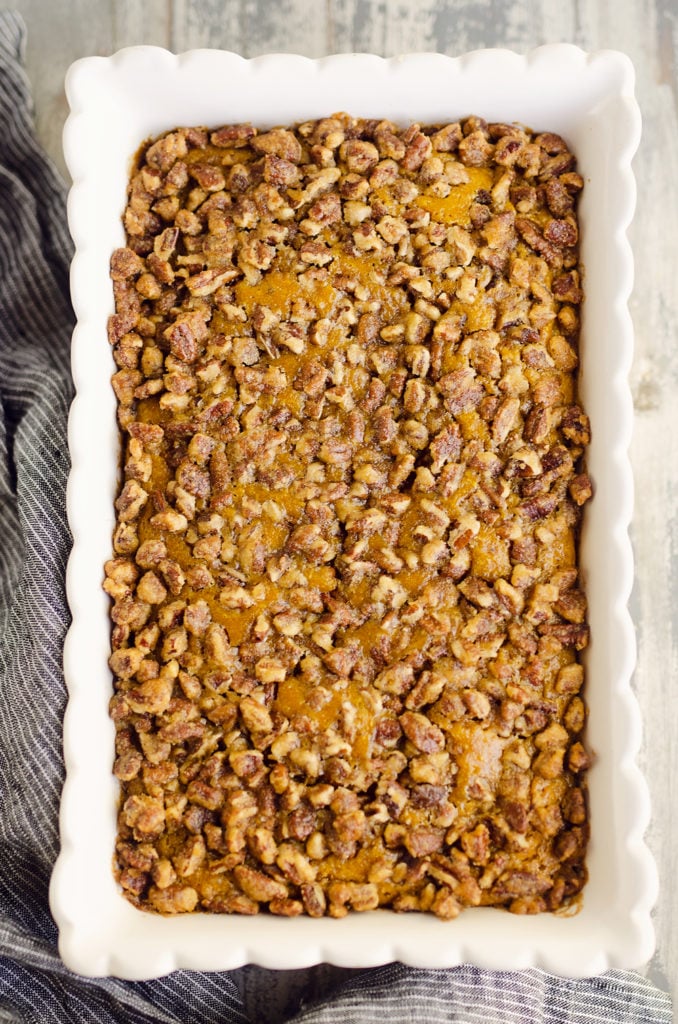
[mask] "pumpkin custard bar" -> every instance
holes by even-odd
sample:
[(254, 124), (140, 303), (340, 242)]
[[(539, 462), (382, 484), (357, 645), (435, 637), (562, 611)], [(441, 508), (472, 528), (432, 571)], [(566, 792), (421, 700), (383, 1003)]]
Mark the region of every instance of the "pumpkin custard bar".
[(114, 872), (127, 898), (143, 910), (344, 917), (350, 910), (429, 911), (448, 920), (468, 906), (493, 905), (523, 914), (572, 907), (586, 880), (587, 815), (582, 652), (589, 637), (576, 557), (582, 506), (593, 491), (582, 461), (591, 430), (577, 395), (580, 277), (576, 204), (583, 182), (561, 137), (471, 117), (449, 125), (408, 126), (340, 115), (263, 132), (248, 124), (174, 130), (142, 147), (131, 177), (124, 220), (127, 244), (110, 259), (116, 311), (109, 320), (122, 444), (122, 481), (105, 588), (112, 600), (112, 704), (121, 795)]

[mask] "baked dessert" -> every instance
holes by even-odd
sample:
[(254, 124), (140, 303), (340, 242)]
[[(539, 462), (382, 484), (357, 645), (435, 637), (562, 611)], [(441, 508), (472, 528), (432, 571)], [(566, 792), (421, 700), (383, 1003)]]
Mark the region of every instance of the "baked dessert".
[(586, 881), (587, 819), (582, 650), (587, 645), (586, 600), (578, 581), (577, 546), (582, 506), (592, 494), (583, 459), (591, 430), (577, 395), (580, 281), (576, 203), (583, 181), (562, 138), (470, 117), (461, 122), (420, 128), (338, 115), (288, 128), (260, 131), (248, 124), (174, 130), (142, 147), (132, 174), (124, 220), (128, 244), (110, 260), (117, 312), (109, 320), (123, 452), (123, 478), (105, 587), (112, 599), (112, 704), (121, 795), (114, 870), (125, 894), (138, 907), (163, 913), (192, 912), (332, 916), (383, 906), (453, 918), (465, 907), (489, 904), (528, 914), (570, 906)]

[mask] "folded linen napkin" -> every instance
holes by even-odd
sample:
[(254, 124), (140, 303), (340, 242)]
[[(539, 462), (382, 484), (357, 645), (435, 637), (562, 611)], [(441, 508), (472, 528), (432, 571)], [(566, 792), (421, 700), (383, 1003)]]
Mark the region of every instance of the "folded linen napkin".
[[(537, 969), (515, 974), (485, 971), (469, 966), (444, 971), (418, 970), (396, 964), (355, 973), (319, 968), (302, 973), (307, 992), (319, 991), (325, 978), (336, 983), (312, 1004), (291, 1010), (286, 976), (256, 968), (217, 974), (178, 972), (157, 981), (133, 984), (110, 979), (92, 981), (71, 974), (60, 961), (47, 900), (49, 875), (58, 850), (58, 807), (62, 780), (61, 723), (66, 698), (61, 663), (62, 644), (69, 619), (64, 590), (64, 573), (70, 543), (65, 511), (65, 489), (68, 466), (66, 420), (72, 391), (68, 355), (73, 318), (67, 287), (71, 245), (65, 224), (65, 187), (34, 139), (29, 83), (22, 65), (25, 31), (19, 16), (0, 11), (0, 448), (0, 1022), (100, 1022), (104, 1024), (258, 1022), (287, 1019), (298, 1024), (360, 1024), (368, 1022), (547, 1024), (602, 1021), (629, 1024), (667, 1024), (672, 1019), (669, 996), (638, 975), (616, 971), (585, 981), (560, 980)], [(298, 990), (300, 971), (293, 975)]]

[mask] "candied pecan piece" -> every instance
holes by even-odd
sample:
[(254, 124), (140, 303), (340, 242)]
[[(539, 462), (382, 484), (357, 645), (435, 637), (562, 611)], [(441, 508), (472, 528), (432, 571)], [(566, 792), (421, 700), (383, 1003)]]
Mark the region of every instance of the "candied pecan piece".
[(131, 277), (136, 277), (143, 272), (145, 268), (144, 261), (132, 250), (126, 247), (115, 250), (111, 256), (110, 267), (111, 277), (115, 280), (125, 280)]
[(520, 155), (524, 140), (510, 132), (507, 136), (501, 137), (497, 140), (494, 152), (494, 160), (503, 166), (510, 167), (514, 165)]
[(545, 132), (536, 137), (535, 142), (551, 156), (559, 154), (568, 153), (567, 145), (560, 135), (550, 132)]
[(326, 911), (326, 899), (324, 891), (319, 883), (306, 883), (300, 886), (303, 903), (307, 913), (312, 917), (323, 917)]
[(545, 190), (546, 200), (549, 208), (552, 214), (557, 217), (564, 217), (573, 212), (574, 206), (574, 201), (572, 196), (559, 177), (553, 177), (546, 183)]
[(122, 781), (129, 781), (137, 776), (142, 766), (143, 759), (140, 753), (135, 750), (130, 750), (119, 756), (115, 761), (113, 770), (116, 777)]
[(518, 801), (502, 798), (501, 805), (504, 816), (509, 826), (516, 832), (523, 835), (527, 830), (529, 822), (529, 815), (528, 808), (523, 804)]
[(442, 851), (445, 833), (443, 829), (422, 826), (411, 829), (405, 839), (405, 846), (409, 853), (414, 857), (424, 857)]
[(144, 652), (136, 648), (123, 648), (113, 651), (109, 659), (109, 665), (113, 673), (121, 679), (130, 679), (138, 670), (144, 657)]
[(238, 884), (244, 893), (252, 899), (258, 902), (269, 902), (275, 899), (285, 899), (288, 895), (288, 889), (285, 884), (270, 877), (262, 872), (243, 865), (239, 865), (234, 868), (233, 873)]
[(549, 265), (557, 265), (560, 259), (556, 245), (541, 232), (537, 224), (525, 217), (518, 217), (516, 220), (516, 227), (521, 237), (526, 242), (528, 246), (544, 258)]
[(143, 449), (147, 451), (156, 452), (159, 448), (164, 436), (164, 431), (162, 427), (156, 424), (140, 422), (133, 422), (128, 425), (127, 430), (132, 437), (139, 441)]
[(406, 144), (407, 148), (401, 160), (402, 167), (409, 171), (414, 171), (419, 170), (424, 162), (430, 155), (433, 148), (431, 139), (413, 126), (413, 128), (406, 131), (402, 137)]
[(176, 161), (186, 156), (188, 149), (184, 131), (175, 131), (167, 134), (155, 142), (146, 150), (145, 157), (146, 162), (152, 167), (156, 167), (163, 172), (168, 171)]
[(462, 907), (451, 890), (447, 887), (443, 887), (437, 892), (430, 909), (442, 920), (451, 920), (457, 917), (461, 911)]
[(263, 657), (255, 664), (255, 674), (258, 679), (265, 683), (278, 682), (283, 682), (287, 674), (285, 667), (278, 659), (271, 657)]
[(317, 815), (311, 806), (303, 802), (289, 814), (287, 820), (287, 825), (290, 835), (294, 838), (303, 841), (307, 839), (315, 830), (317, 822)]
[(149, 496), (147, 491), (135, 480), (128, 480), (123, 487), (119, 496), (116, 500), (115, 505), (120, 520), (124, 522), (132, 521), (136, 519), (145, 505)]
[(374, 133), (374, 139), (378, 146), (381, 155), (394, 160), (401, 160), (405, 153), (406, 147), (405, 143), (396, 133), (395, 126), (387, 121), (382, 121), (377, 126)]
[(344, 161), (349, 171), (358, 174), (364, 174), (377, 164), (379, 160), (379, 152), (376, 146), (370, 142), (357, 139), (352, 139), (342, 143), (340, 150), (340, 159)]
[(296, 164), (300, 163), (302, 158), (302, 150), (301, 145), (293, 132), (282, 128), (276, 128), (271, 131), (252, 136), (249, 143), (255, 151), (265, 154), (269, 154)]
[(204, 635), (212, 619), (210, 607), (206, 601), (200, 600), (188, 605), (184, 613), (184, 625), (188, 632), (195, 636), (200, 637)]
[(272, 899), (269, 905), (269, 909), (272, 914), (288, 917), (292, 917), (297, 916), (303, 912), (303, 906), (300, 901), (291, 899)]
[(584, 824), (587, 816), (585, 794), (581, 788), (572, 788), (566, 795), (563, 801), (563, 812), (565, 817), (570, 823), (578, 825)]
[(582, 650), (588, 645), (589, 637), (589, 630), (586, 625), (569, 623), (563, 624), (558, 623), (554, 624), (544, 624), (539, 627), (539, 632), (543, 635), (552, 637), (565, 647), (573, 647), (577, 650)]
[(372, 883), (336, 882), (329, 885), (328, 894), (330, 901), (330, 910), (345, 910), (347, 904), (357, 911), (375, 909), (378, 905), (379, 900), (377, 886)]
[(495, 892), (508, 897), (519, 897), (541, 895), (551, 887), (551, 880), (540, 876), (535, 872), (520, 870), (511, 870), (501, 877), (495, 887)]
[(167, 670), (163, 670), (156, 678), (149, 679), (134, 689), (128, 691), (125, 697), (130, 708), (138, 713), (161, 714), (168, 708), (172, 697), (173, 687), (173, 676)]
[(154, 908), (161, 913), (168, 914), (185, 913), (193, 911), (198, 903), (199, 898), (198, 893), (193, 887), (176, 884), (172, 884), (164, 888), (152, 886), (148, 895), (149, 901)]
[(151, 517), (150, 524), (160, 530), (166, 531), (170, 533), (179, 533), (184, 531), (189, 523), (186, 516), (171, 509), (168, 509)]
[(467, 410), (476, 407), (485, 394), (485, 389), (481, 383), (475, 380), (475, 371), (469, 368), (453, 371), (440, 378), (437, 384), (444, 396), (446, 408), (454, 415)]
[(411, 795), (412, 805), (416, 808), (423, 807), (430, 808), (440, 807), (446, 800), (448, 793), (447, 787), (428, 783), (422, 783), (412, 788)]
[(520, 506), (521, 510), (527, 519), (532, 521), (545, 518), (555, 511), (558, 506), (558, 497), (554, 494), (546, 494), (525, 502)]
[[(186, 285), (190, 293), (195, 296), (205, 296), (212, 295), (227, 282), (233, 279), (234, 273), (232, 268), (213, 267), (201, 271), (186, 280)], [(202, 324), (197, 320), (189, 327), (186, 322), (181, 329), (186, 337), (190, 329), (197, 336), (195, 329), (197, 324), (198, 333), (202, 334)], [(170, 343), (175, 342), (173, 353), (184, 359), (179, 350), (180, 342), (177, 338), (177, 330), (169, 334)], [(192, 361), (192, 359), (185, 358), (185, 361)]]
[(445, 743), (444, 735), (440, 729), (431, 723), (425, 715), (419, 713), (407, 711), (398, 718), (406, 736), (418, 749), (425, 753), (430, 753), (444, 749)]
[(238, 124), (225, 126), (214, 131), (210, 135), (210, 140), (212, 145), (223, 148), (241, 148), (248, 145), (252, 138), (257, 134), (257, 130), (250, 123), (242, 123)]
[(544, 230), (544, 238), (557, 247), (561, 248), (576, 245), (578, 238), (578, 233), (575, 220), (560, 219), (554, 219), (549, 222)]
[(489, 830), (485, 824), (481, 823), (472, 831), (465, 833), (461, 839), (461, 846), (471, 862), (483, 865), (488, 862), (490, 854), (490, 834)]
[(170, 860), (166, 858), (160, 858), (154, 862), (151, 871), (153, 880), (157, 888), (160, 890), (166, 889), (176, 881), (176, 874)]
[(576, 304), (581, 303), (583, 295), (579, 283), (579, 276), (576, 271), (571, 271), (554, 277), (552, 287), (554, 296), (561, 302), (566, 302)]
[(176, 480), (184, 490), (198, 498), (205, 498), (209, 496), (211, 488), (211, 480), (209, 472), (201, 468), (189, 459), (184, 459), (178, 467), (176, 474)]
[(459, 428), (456, 423), (452, 423), (441, 430), (432, 440), (428, 446), (432, 457), (431, 470), (436, 475), (448, 461), (456, 461), (461, 452), (462, 442)]
[(167, 590), (160, 579), (152, 570), (143, 575), (137, 586), (137, 594), (141, 600), (151, 604), (161, 604), (167, 596)]
[(557, 613), (569, 622), (579, 624), (584, 622), (587, 607), (586, 596), (580, 591), (570, 590), (560, 596), (554, 607)]
[(581, 506), (592, 497), (593, 491), (592, 483), (589, 476), (585, 473), (575, 475), (569, 485), (568, 489), (571, 496), (577, 505)]
[(454, 122), (443, 127), (431, 135), (431, 142), (435, 150), (439, 152), (451, 152), (457, 149), (462, 139), (462, 131), (461, 126), (458, 122)]
[(189, 175), (195, 179), (202, 188), (209, 192), (224, 190), (225, 185), (225, 179), (223, 171), (218, 167), (209, 163), (193, 162), (188, 167)]
[(240, 713), (244, 723), (248, 730), (253, 733), (268, 733), (272, 731), (273, 725), (271, 717), (266, 707), (254, 698), (245, 696), (241, 700), (239, 706)]
[(591, 759), (589, 755), (580, 742), (576, 742), (571, 747), (568, 754), (567, 763), (571, 771), (576, 772), (584, 771), (590, 767)]
[(323, 539), (320, 527), (315, 524), (304, 526), (299, 526), (291, 533), (288, 544), (290, 550), (299, 552), (305, 555), (310, 559), (316, 561), (321, 561), (329, 551), (329, 544)]
[(165, 827), (165, 811), (162, 800), (156, 797), (141, 794), (128, 797), (122, 808), (122, 817), (126, 825), (130, 827), (136, 835), (147, 837), (161, 834)]
[(591, 436), (589, 419), (579, 406), (573, 405), (566, 409), (561, 422), (561, 428), (565, 437), (576, 445), (589, 445)]
[(177, 874), (180, 878), (188, 878), (193, 875), (200, 867), (205, 859), (206, 853), (206, 847), (201, 835), (191, 837), (180, 851), (174, 857), (174, 864)]
[(169, 342), (172, 353), (183, 362), (191, 363), (197, 359), (199, 353), (198, 340), (193, 329), (192, 322), (187, 318), (182, 318), (166, 329), (165, 334)]
[(156, 566), (167, 557), (167, 547), (163, 540), (148, 540), (140, 544), (136, 552), (135, 559), (139, 566), (146, 569), (150, 569)]
[(476, 130), (465, 136), (458, 144), (458, 150), (461, 161), (468, 166), (482, 166), (487, 163), (493, 151), (493, 146), (487, 139), (482, 130)]
[(295, 885), (309, 884), (315, 880), (317, 870), (304, 854), (300, 851), (295, 843), (287, 842), (279, 846), (276, 858), (276, 863), (286, 877)]
[(492, 436), (494, 441), (500, 443), (504, 441), (515, 424), (520, 408), (520, 401), (516, 398), (505, 398), (500, 404), (494, 417), (492, 425)]

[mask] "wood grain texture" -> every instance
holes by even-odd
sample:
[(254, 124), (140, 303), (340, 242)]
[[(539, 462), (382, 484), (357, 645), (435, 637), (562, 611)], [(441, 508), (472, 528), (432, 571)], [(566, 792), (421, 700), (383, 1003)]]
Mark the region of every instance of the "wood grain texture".
[[(649, 840), (659, 866), (662, 890), (656, 913), (658, 952), (649, 969), (656, 982), (678, 989), (678, 886), (673, 885), (678, 853), (678, 819), (671, 818), (678, 791), (678, 616), (678, 436), (675, 395), (678, 382), (678, 347), (673, 340), (678, 318), (675, 249), (678, 232), (678, 88), (678, 3), (674, 0), (520, 0), (510, 4), (498, 0), (140, 0), (15, 0), (29, 27), (27, 65), (35, 96), (38, 134), (62, 170), (60, 135), (66, 112), (62, 78), (69, 63), (78, 56), (109, 53), (132, 42), (164, 45), (178, 51), (198, 46), (225, 47), (251, 56), (270, 51), (290, 51), (316, 57), (329, 52), (370, 51), (386, 55), (409, 51), (439, 50), (453, 55), (481, 46), (505, 46), (521, 51), (546, 42), (569, 41), (588, 49), (617, 48), (629, 54), (637, 70), (637, 91), (644, 118), (643, 141), (635, 163), (638, 186), (638, 211), (631, 233), (637, 263), (636, 284), (631, 305), (636, 331), (636, 355), (631, 377), (636, 416), (632, 453), (637, 493), (633, 538), (638, 568), (631, 609), (638, 629), (639, 655), (635, 683), (645, 722), (642, 762), (652, 792), (654, 811)], [(328, 987), (343, 976), (341, 971), (291, 972), (279, 999), (261, 1001), (262, 985), (271, 986), (273, 974), (250, 968), (239, 973), (240, 982), (259, 1019), (278, 1019), (306, 985)]]

